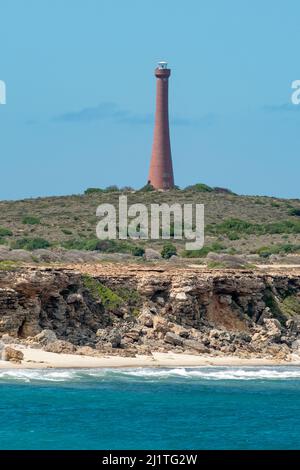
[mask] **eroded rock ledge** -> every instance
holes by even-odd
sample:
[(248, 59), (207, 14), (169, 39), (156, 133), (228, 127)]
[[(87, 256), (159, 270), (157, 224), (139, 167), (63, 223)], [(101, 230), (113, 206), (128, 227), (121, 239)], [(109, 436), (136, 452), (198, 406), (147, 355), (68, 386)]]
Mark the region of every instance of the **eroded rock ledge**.
[(68, 352), (80, 354), (97, 354), (105, 352), (128, 355), (139, 353), (149, 354), (153, 351), (169, 351), (247, 356), (252, 355), (288, 359), (293, 352), (300, 353), (300, 269), (267, 272), (244, 270), (208, 270), (193, 268), (170, 268), (111, 265), (80, 265), (70, 268), (21, 268), (15, 271), (0, 271), (0, 339), (2, 343), (18, 342), (55, 352)]

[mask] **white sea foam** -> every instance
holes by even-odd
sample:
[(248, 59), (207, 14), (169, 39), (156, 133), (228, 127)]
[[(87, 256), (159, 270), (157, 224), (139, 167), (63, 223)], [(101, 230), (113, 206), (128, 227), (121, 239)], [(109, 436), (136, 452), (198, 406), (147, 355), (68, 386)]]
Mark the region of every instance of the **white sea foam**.
[(212, 367), (183, 368), (185, 367), (171, 368), (145, 368), (123, 369), (53, 369), (49, 370), (41, 369), (18, 369), (0, 370), (0, 383), (15, 382), (20, 383), (49, 382), (73, 382), (92, 381), (115, 380), (137, 380), (135, 381), (149, 380), (153, 381), (170, 379), (183, 380), (225, 381), (232, 380), (284, 380), (289, 379), (300, 380), (300, 367), (225, 367), (220, 367), (210, 366)]
[(10, 380), (27, 382), (44, 380), (45, 381), (60, 382), (71, 380), (75, 377), (73, 371), (58, 370), (52, 370), (50, 371), (46, 370), (20, 369), (6, 370), (7, 369), (0, 371), (0, 382)]
[(124, 372), (132, 376), (150, 378), (163, 378), (172, 377), (195, 378), (210, 380), (248, 380), (271, 379), (300, 379), (300, 368), (257, 368), (245, 368), (247, 367), (240, 368), (222, 367), (224, 368), (214, 367), (209, 368), (187, 368), (165, 369), (143, 369)]

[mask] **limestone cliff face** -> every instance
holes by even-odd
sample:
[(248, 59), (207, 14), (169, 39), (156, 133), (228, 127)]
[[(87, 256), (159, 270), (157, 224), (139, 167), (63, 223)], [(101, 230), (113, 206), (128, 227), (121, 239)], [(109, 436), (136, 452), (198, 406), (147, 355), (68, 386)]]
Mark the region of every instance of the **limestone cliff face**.
[(66, 341), (75, 349), (80, 346), (89, 346), (98, 351), (116, 351), (126, 353), (175, 350), (219, 354), (267, 354), (284, 358), (300, 347), (300, 271), (283, 272), (235, 271), (208, 271), (196, 269), (179, 269), (141, 268), (125, 266), (78, 266), (74, 269), (40, 268), (22, 268), (16, 271), (0, 271), (0, 337), (7, 334), (22, 341), (38, 345), (41, 331), (50, 330), (56, 333), (43, 345), (55, 351), (55, 342), (59, 343), (62, 351)]

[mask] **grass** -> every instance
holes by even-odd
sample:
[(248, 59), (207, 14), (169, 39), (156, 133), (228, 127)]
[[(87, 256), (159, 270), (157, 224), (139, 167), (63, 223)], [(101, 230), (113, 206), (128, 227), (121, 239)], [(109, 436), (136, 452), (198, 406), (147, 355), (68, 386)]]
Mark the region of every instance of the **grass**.
[(289, 295), (291, 296), (286, 297), (280, 304), (281, 311), (288, 317), (298, 315), (300, 315), (300, 300), (297, 296), (293, 295)]
[(24, 249), (30, 251), (38, 249), (45, 249), (50, 247), (51, 246), (50, 242), (42, 238), (30, 238), (26, 237), (26, 238), (19, 239), (15, 241), (10, 246), (14, 249)]
[(268, 257), (273, 254), (288, 254), (300, 252), (300, 245), (286, 244), (279, 244), (281, 245), (266, 246), (260, 247), (256, 252), (259, 256), (267, 258)]
[(142, 301), (142, 297), (141, 296), (137, 290), (123, 287), (119, 287), (121, 288), (117, 288), (115, 292), (118, 296), (120, 298), (129, 305), (138, 306), (140, 305)]
[(207, 267), (210, 269), (217, 269), (226, 268), (226, 264), (221, 262), (215, 261), (212, 260), (207, 263)]
[(92, 295), (95, 300), (100, 300), (105, 308), (109, 310), (115, 310), (121, 306), (124, 302), (122, 298), (117, 294), (107, 287), (92, 277), (88, 275), (83, 275), (83, 283), (86, 288), (90, 291)]
[(290, 220), (284, 220), (280, 222), (276, 222), (265, 224), (258, 224), (252, 223), (248, 221), (240, 219), (228, 219), (223, 222), (219, 224), (213, 225), (209, 225), (206, 229), (208, 233), (216, 235), (220, 234), (224, 234), (228, 236), (233, 235), (246, 235), (253, 234), (257, 235), (276, 234), (289, 233), (300, 234), (300, 221)]
[(292, 216), (300, 216), (300, 209), (298, 208), (292, 208), (289, 210), (289, 214)]
[(209, 252), (220, 252), (224, 249), (223, 245), (217, 242), (213, 243), (213, 244), (205, 246), (202, 248), (198, 250), (186, 251), (185, 249), (181, 254), (181, 256), (188, 258), (202, 258), (206, 256)]
[(0, 227), (0, 238), (9, 236), (13, 236), (13, 232), (9, 229), (4, 227)]
[(37, 217), (29, 215), (27, 215), (22, 219), (22, 223), (24, 224), (31, 225), (37, 225), (41, 223), (40, 219)]
[(96, 301), (100, 300), (106, 310), (114, 311), (118, 310), (121, 306), (126, 304), (130, 308), (131, 315), (135, 316), (139, 315), (140, 311), (139, 307), (141, 306), (142, 302), (142, 298), (137, 290), (126, 287), (119, 287), (113, 291), (113, 290), (106, 286), (96, 279), (88, 275), (83, 275), (83, 283), (85, 287), (89, 290), (92, 296)]
[(270, 289), (267, 289), (264, 296), (264, 301), (267, 307), (269, 307), (274, 317), (282, 324), (284, 324), (287, 319), (287, 315), (285, 313), (281, 308), (282, 306), (280, 302), (278, 302), (274, 295), (271, 291)]
[(20, 265), (16, 262), (12, 261), (0, 261), (0, 271), (12, 271), (16, 270), (19, 266)]

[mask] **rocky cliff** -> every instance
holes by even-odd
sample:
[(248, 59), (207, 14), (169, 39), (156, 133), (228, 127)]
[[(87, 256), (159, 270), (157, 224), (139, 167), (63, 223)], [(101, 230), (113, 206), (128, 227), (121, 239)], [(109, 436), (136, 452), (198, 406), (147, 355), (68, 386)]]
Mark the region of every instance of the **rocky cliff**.
[(300, 270), (280, 270), (269, 272), (245, 270), (208, 270), (196, 268), (170, 268), (111, 265), (81, 265), (70, 268), (22, 268), (10, 271), (0, 271), (0, 336), (3, 342), (17, 341), (55, 352), (72, 352), (94, 354), (106, 352), (130, 355), (170, 350), (214, 354), (235, 354), (241, 356), (260, 355), (285, 359), (293, 352), (300, 350)]

